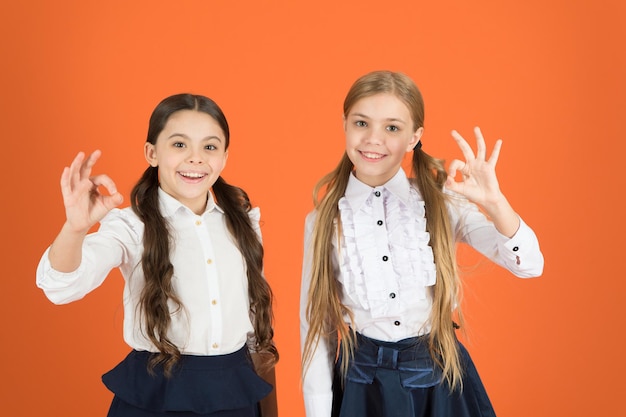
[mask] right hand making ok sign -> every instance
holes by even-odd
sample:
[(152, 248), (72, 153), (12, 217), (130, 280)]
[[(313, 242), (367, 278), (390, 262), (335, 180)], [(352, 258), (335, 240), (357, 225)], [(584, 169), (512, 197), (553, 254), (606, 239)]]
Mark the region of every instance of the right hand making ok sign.
[[(117, 190), (115, 183), (106, 175), (91, 176), (92, 169), (101, 155), (100, 151), (96, 150), (86, 159), (84, 152), (79, 152), (69, 167), (64, 168), (61, 179), (61, 187), (67, 220), (66, 227), (77, 233), (86, 233), (91, 227), (102, 219), (109, 211), (122, 203), (123, 197)], [(108, 191), (108, 195), (102, 194), (99, 189), (100, 185)]]
[[(66, 221), (50, 248), (48, 255), (52, 267), (61, 272), (72, 272), (80, 265), (82, 256), (82, 243), (90, 228), (102, 219), (109, 211), (122, 203), (123, 199), (122, 195), (118, 193), (114, 182), (106, 175), (91, 176), (92, 169), (102, 153), (97, 149), (86, 160), (84, 152), (79, 152), (70, 166), (64, 168), (61, 178), (61, 187), (66, 215)], [(99, 189), (100, 186), (104, 187), (109, 195), (102, 194)]]

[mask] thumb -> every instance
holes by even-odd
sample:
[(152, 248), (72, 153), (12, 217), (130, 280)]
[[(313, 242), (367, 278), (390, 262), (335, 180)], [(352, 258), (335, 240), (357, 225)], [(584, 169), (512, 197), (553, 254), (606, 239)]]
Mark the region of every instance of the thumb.
[(460, 193), (462, 189), (462, 185), (454, 180), (454, 178), (450, 176), (449, 175), (444, 184), (444, 185), (446, 189), (453, 192)]

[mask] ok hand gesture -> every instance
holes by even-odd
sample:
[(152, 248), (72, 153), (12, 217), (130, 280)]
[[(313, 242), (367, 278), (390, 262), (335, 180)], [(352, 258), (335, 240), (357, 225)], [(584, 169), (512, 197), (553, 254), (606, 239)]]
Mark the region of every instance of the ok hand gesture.
[[(76, 233), (86, 233), (91, 227), (102, 219), (109, 211), (122, 203), (123, 199), (122, 195), (118, 193), (114, 182), (106, 175), (91, 176), (92, 168), (101, 155), (101, 151), (95, 150), (86, 160), (84, 152), (79, 152), (69, 167), (64, 168), (61, 179), (61, 187), (66, 214), (66, 227)], [(99, 189), (100, 185), (108, 191), (108, 195), (102, 194)]]
[[(457, 160), (456, 159), (451, 162), (448, 169), (448, 178), (445, 185), (450, 190), (459, 193), (475, 203), (485, 208), (498, 203), (502, 200), (503, 196), (500, 190), (495, 171), (496, 165), (502, 144), (502, 140), (497, 140), (491, 155), (487, 161), (486, 156), (486, 144), (479, 127), (474, 128), (477, 144), (477, 151), (475, 155), (472, 149), (465, 139), (456, 131), (452, 130), (452, 135), (465, 157), (465, 161)], [(456, 180), (457, 173), (461, 174), (462, 179), (459, 181)]]
[[(520, 219), (501, 192), (496, 176), (495, 169), (502, 143), (501, 139), (497, 141), (490, 157), (486, 160), (486, 145), (480, 129), (476, 126), (475, 133), (477, 144), (477, 150), (476, 155), (463, 137), (457, 132), (453, 130), (452, 135), (463, 153), (466, 161), (454, 160), (449, 164), (448, 177), (445, 184), (448, 189), (464, 196), (471, 201), (483, 208), (491, 219), (499, 232), (505, 236), (512, 237), (518, 229), (520, 224)], [(462, 180), (456, 181), (457, 172), (461, 174)]]

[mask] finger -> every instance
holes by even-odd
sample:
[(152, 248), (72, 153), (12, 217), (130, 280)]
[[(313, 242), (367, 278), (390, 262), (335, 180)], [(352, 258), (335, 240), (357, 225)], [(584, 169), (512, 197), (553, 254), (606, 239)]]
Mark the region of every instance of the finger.
[(117, 194), (117, 188), (113, 180), (109, 176), (104, 174), (101, 174), (90, 178), (90, 180), (96, 188), (100, 186), (104, 187), (110, 195)]
[(472, 160), (475, 158), (474, 153), (471, 147), (467, 142), (456, 130), (452, 130), (451, 134), (457, 143), (457, 144), (461, 150), (466, 160)]
[(500, 152), (502, 145), (502, 140), (498, 138), (495, 145), (491, 155), (489, 159), (488, 163), (494, 166), (495, 166), (498, 160)]
[(456, 182), (453, 177), (449, 176), (448, 177), (445, 182), (445, 186), (449, 191), (456, 192), (460, 192), (461, 188), (461, 184)]
[(477, 145), (477, 153), (476, 158), (482, 161), (486, 160), (486, 146), (484, 138), (480, 129), (477, 125), (474, 129)]
[(93, 183), (95, 188), (102, 186), (106, 189), (109, 195), (104, 195), (100, 194), (102, 203), (108, 211), (120, 205), (123, 201), (123, 197), (118, 191), (117, 193), (117, 188), (113, 180), (109, 176), (104, 174), (100, 174), (100, 175), (90, 178), (91, 182)]
[(95, 150), (86, 160), (82, 166), (81, 167), (80, 177), (81, 179), (88, 178), (91, 176), (91, 172), (93, 167), (101, 155), (101, 151), (99, 150)]
[(465, 168), (466, 164), (465, 162), (455, 159), (449, 164), (448, 171), (449, 178), (455, 178), (458, 170), (462, 171)]
[(85, 156), (84, 152), (79, 152), (74, 159), (70, 165), (68, 169), (68, 175), (67, 175), (69, 191), (72, 192), (80, 180), (80, 171), (84, 161)]
[(119, 193), (115, 193), (109, 196), (104, 196), (102, 197), (102, 201), (105, 207), (109, 210), (110, 210), (120, 205), (123, 201), (123, 196)]
[(64, 167), (61, 177), (60, 183), (61, 187), (62, 195), (65, 196), (70, 194), (71, 192), (70, 179), (70, 168), (68, 167)]

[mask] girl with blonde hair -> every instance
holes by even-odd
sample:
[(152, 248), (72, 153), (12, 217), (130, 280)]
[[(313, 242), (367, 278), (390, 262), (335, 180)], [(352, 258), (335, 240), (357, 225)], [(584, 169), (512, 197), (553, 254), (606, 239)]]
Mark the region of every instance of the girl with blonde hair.
[[(404, 74), (378, 70), (363, 76), (353, 84), (344, 101), (345, 153), (336, 169), (321, 179), (314, 190), (315, 208), (307, 217), (301, 295), (301, 337), (303, 360), (303, 391), (307, 417), (442, 416), (467, 417), (496, 415), (468, 352), (457, 340), (455, 330), (464, 324), (459, 307), (461, 286), (456, 266), (455, 242), (468, 244), (518, 277), (537, 277), (543, 272), (543, 258), (536, 236), (512, 208), (499, 188), (495, 170), (502, 143), (497, 141), (489, 158), (481, 131), (475, 128), (477, 148), (476, 155), (460, 133), (451, 132), (466, 160), (452, 160), (446, 172), (442, 160), (431, 157), (422, 148), (421, 138), (424, 131), (424, 106), (421, 94), (411, 79)], [(407, 152), (412, 152), (412, 178), (407, 177), (401, 165)]]

